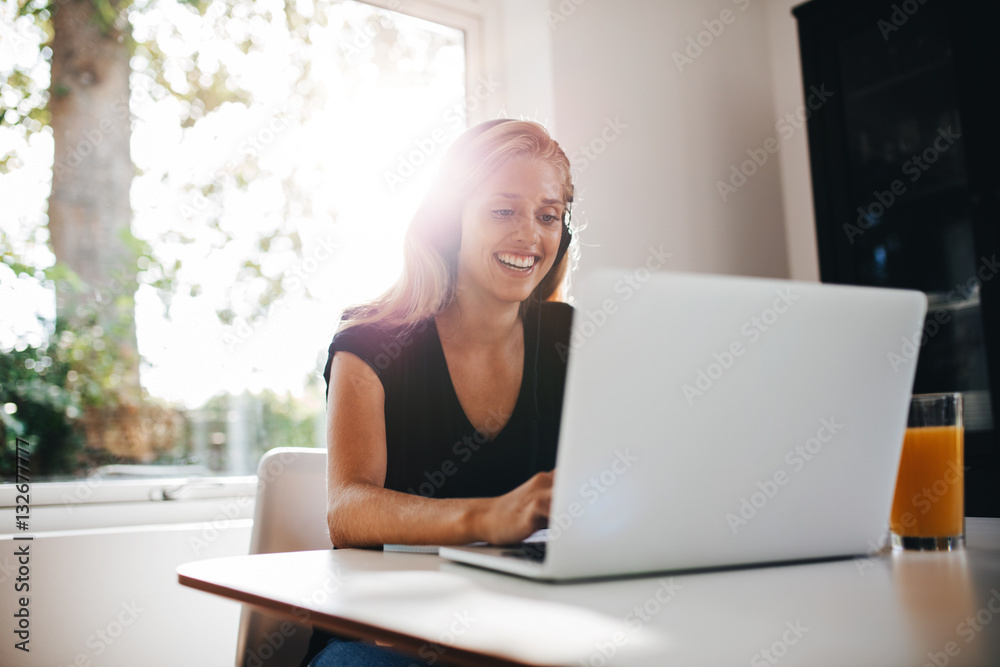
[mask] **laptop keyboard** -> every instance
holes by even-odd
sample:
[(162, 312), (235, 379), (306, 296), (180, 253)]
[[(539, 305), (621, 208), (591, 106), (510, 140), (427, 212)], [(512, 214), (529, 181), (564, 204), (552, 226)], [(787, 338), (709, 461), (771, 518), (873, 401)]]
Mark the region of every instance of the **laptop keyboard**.
[(500, 553), (504, 556), (518, 558), (536, 562), (540, 562), (544, 561), (546, 550), (546, 542), (525, 542), (520, 544), (517, 548), (506, 550)]

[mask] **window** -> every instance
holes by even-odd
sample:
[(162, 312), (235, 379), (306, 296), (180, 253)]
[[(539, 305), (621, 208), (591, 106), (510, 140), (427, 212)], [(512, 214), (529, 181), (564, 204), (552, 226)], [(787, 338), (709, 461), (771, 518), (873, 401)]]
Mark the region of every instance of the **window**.
[[(0, 462), (2, 481), (13, 481), (17, 437), (29, 441), (32, 481), (127, 477), (253, 474), (259, 455), (273, 446), (325, 446), (324, 363), (342, 308), (384, 291), (400, 272), (403, 231), (445, 147), (473, 120), (479, 120), (488, 86), (467, 84), (482, 79), (481, 19), (469, 11), (401, 0), (375, 4), (340, 0), (136, 1), (121, 15), (95, 15), (94, 21), (61, 21), (40, 2), (5, 1), (0, 43), (0, 189), (5, 212), (0, 224), (0, 312), (0, 415), (5, 445)], [(50, 80), (67, 63), (63, 45), (106, 46), (120, 34), (121, 53), (93, 61), (98, 71)], [(113, 80), (120, 65), (129, 85), (102, 91), (93, 81)], [(73, 98), (87, 93), (90, 113), (73, 106)], [(54, 127), (70, 139), (55, 142)]]

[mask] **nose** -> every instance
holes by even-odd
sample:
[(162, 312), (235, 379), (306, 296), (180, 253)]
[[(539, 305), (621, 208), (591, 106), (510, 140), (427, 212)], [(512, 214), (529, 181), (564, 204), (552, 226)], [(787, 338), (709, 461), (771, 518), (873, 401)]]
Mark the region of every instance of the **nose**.
[(527, 214), (520, 212), (515, 215), (513, 238), (528, 245), (534, 245), (541, 239), (534, 218), (531, 214)]

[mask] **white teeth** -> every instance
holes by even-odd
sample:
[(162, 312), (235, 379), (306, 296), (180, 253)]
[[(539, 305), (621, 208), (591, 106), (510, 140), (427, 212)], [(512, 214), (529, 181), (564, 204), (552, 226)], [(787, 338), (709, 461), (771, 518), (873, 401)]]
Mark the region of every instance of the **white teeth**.
[(530, 268), (535, 263), (535, 256), (521, 256), (503, 253), (498, 253), (497, 256), (500, 261), (506, 264), (523, 269)]

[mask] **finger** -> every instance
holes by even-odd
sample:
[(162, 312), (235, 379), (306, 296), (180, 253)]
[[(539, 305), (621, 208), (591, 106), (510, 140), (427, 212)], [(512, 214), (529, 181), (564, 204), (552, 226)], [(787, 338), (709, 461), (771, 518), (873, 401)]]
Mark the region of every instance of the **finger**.
[(549, 515), (551, 506), (551, 493), (546, 493), (538, 498), (536, 502), (536, 514), (547, 517)]
[(553, 482), (553, 478), (551, 474), (543, 471), (536, 474), (532, 479), (535, 483), (535, 484), (541, 488), (550, 488)]

